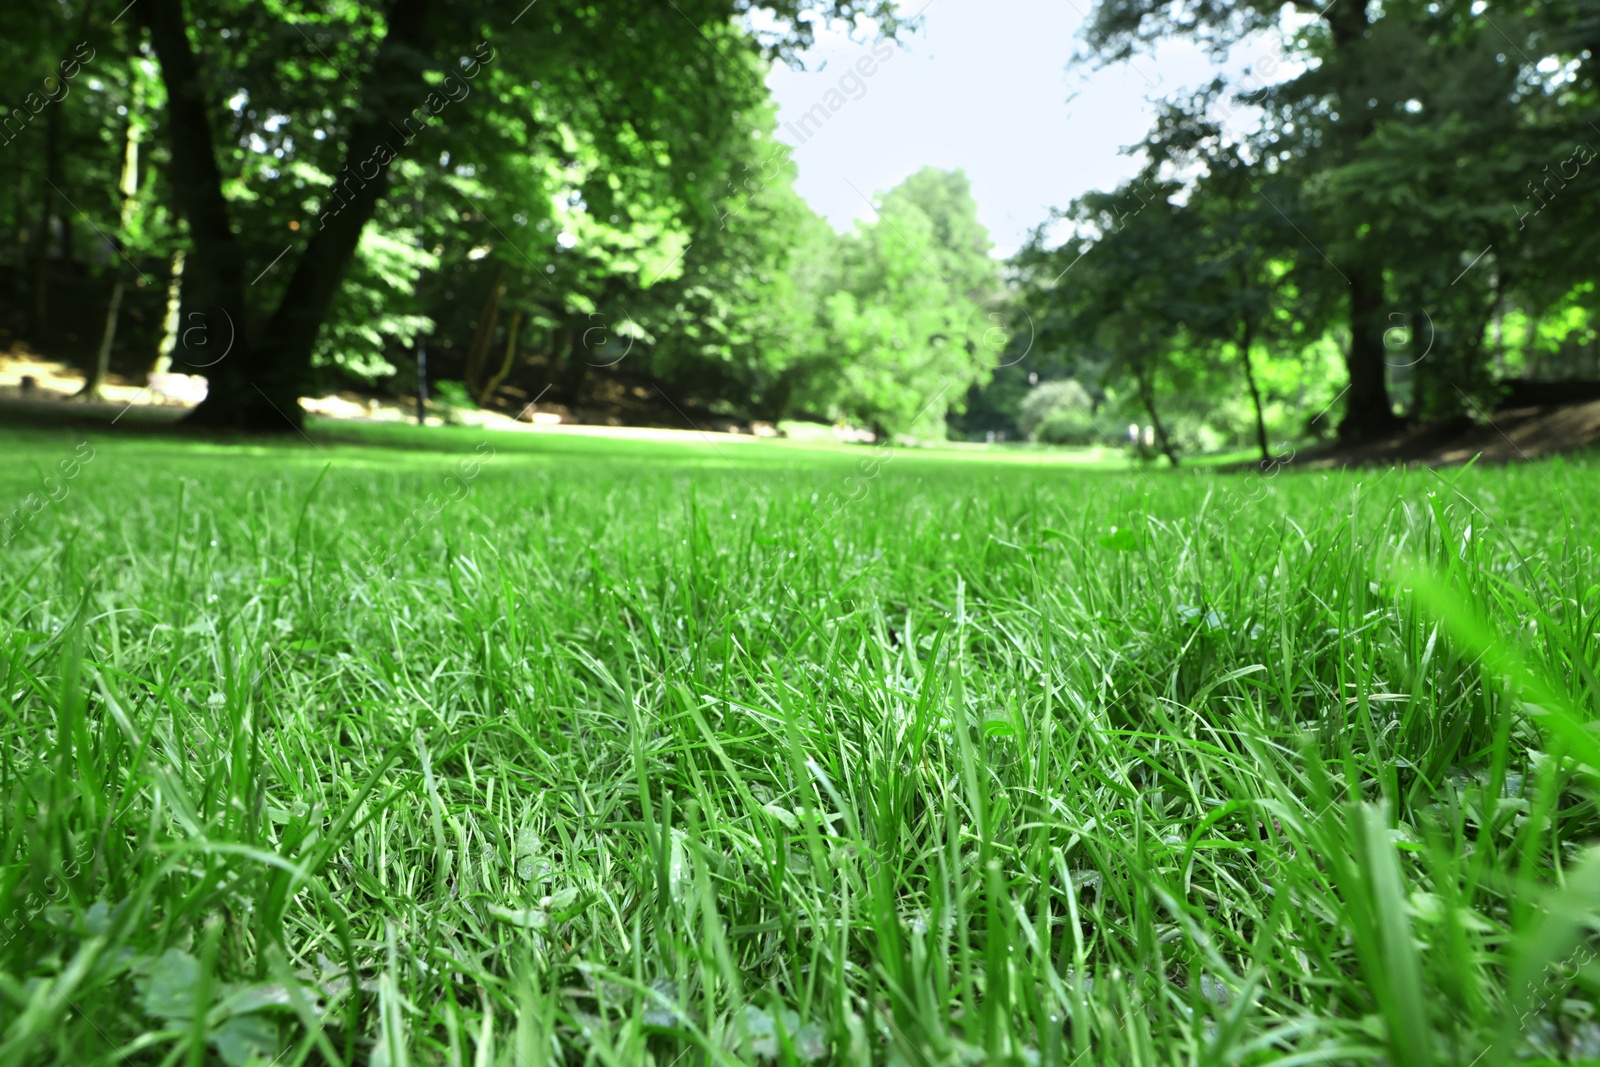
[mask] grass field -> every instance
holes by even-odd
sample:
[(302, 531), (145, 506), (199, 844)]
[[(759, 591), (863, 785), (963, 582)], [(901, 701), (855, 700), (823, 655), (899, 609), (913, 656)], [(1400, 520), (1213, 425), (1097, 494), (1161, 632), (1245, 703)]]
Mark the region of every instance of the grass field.
[(0, 1064), (630, 1064), (771, 1063), (1465, 1064), (1600, 1057), (1600, 862), (1597, 858), (1600, 470), (1591, 460), (1492, 470), (1255, 476), (1089, 469), (1039, 459), (767, 444), (687, 445), (395, 429), (380, 440), (205, 445), (153, 437), (0, 432), (0, 509), (24, 509), (1, 556)]

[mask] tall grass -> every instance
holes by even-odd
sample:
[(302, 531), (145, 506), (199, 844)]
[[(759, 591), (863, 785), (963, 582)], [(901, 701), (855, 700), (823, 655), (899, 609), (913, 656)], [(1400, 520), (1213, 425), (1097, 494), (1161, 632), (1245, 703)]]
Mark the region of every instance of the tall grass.
[[(96, 458), (4, 549), (0, 719), (0, 1064), (192, 1064), (894, 1063), (1484, 1064), (1600, 1056), (1600, 860), (1597, 851), (1600, 474), (1590, 462), (1495, 470), (1252, 476), (1111, 473), (899, 455), (867, 472), (850, 457), (759, 445), (727, 450), (534, 442), (454, 431), (408, 438), (409, 452), (341, 443), (211, 446), (96, 438)], [(22, 499), (76, 439), (9, 435), (0, 500)]]

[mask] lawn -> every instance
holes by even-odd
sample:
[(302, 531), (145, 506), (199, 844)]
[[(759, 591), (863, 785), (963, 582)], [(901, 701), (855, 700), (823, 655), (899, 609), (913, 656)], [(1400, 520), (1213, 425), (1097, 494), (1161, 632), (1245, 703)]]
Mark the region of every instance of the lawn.
[(1596, 860), (1600, 631), (1600, 470), (1592, 460), (1466, 471), (1245, 475), (1077, 467), (1040, 457), (747, 442), (669, 444), (395, 427), (365, 438), (314, 427), (312, 441), (205, 444), (152, 436), (0, 431), (0, 506), (30, 515), (0, 532), (1, 831), (0, 1064), (482, 1064), (772, 1063), (1495, 1063), (1599, 1055)]

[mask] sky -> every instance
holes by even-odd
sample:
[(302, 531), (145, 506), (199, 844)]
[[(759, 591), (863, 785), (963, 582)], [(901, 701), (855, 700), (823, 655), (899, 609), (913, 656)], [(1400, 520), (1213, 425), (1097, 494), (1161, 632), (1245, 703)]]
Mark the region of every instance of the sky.
[[(971, 181), (980, 217), (1002, 257), (1016, 250), (1051, 211), (1090, 189), (1109, 189), (1138, 170), (1138, 163), (1120, 150), (1144, 137), (1155, 115), (1153, 101), (1203, 85), (1219, 70), (1207, 55), (1185, 43), (1167, 43), (1154, 55), (1102, 71), (1069, 68), (1089, 0), (917, 0), (898, 5), (905, 16), (921, 11), (921, 29), (905, 35), (886, 61), (874, 56), (870, 32), (853, 42), (843, 27), (818, 31), (815, 46), (803, 54), (804, 71), (778, 65), (767, 79), (779, 109), (779, 139), (793, 146), (800, 194), (837, 229), (848, 229), (855, 220), (873, 218), (871, 200), (925, 165), (963, 169)], [(1236, 49), (1225, 70), (1236, 75), (1266, 54), (1279, 55), (1275, 42), (1263, 41)], [(836, 106), (825, 120), (800, 128), (801, 118), (819, 102)], [(867, 59), (868, 77), (856, 65)]]

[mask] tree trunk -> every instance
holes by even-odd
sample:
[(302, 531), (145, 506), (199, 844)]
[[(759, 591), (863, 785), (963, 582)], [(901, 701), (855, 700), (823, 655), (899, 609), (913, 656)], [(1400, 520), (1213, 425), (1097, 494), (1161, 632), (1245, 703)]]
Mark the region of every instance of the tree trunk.
[(1393, 412), (1387, 388), (1384, 334), (1382, 270), (1363, 267), (1347, 270), (1350, 280), (1350, 344), (1346, 359), (1349, 385), (1346, 394), (1346, 414), (1339, 427), (1339, 436), (1346, 444), (1368, 440), (1399, 429), (1401, 422)]
[(1149, 417), (1157, 439), (1158, 446), (1175, 469), (1181, 464), (1157, 410), (1153, 380), (1153, 375), (1144, 358), (1140, 357), (1135, 360), (1133, 368), (1142, 401)]
[(113, 262), (115, 280), (95, 364), (77, 396), (94, 402), (103, 399), (125, 286), (124, 255), (125, 239), (130, 230), (139, 180), (139, 116), (143, 95), (136, 80), (132, 109), (126, 129), (123, 161), (118, 187), (120, 202), (118, 225), (115, 236), (115, 249), (120, 255)]
[(317, 336), (333, 304), (366, 225), (387, 191), (391, 164), (404, 148), (406, 140), (391, 123), (394, 118), (411, 115), (426, 87), (418, 58), (432, 54), (432, 44), (424, 23), (430, 0), (394, 0), (385, 15), (388, 29), (363, 88), (359, 115), (348, 135), (344, 167), (353, 174), (341, 183), (337, 210), (325, 204), (315, 232), (298, 261), (280, 301), (254, 346), (260, 390), (298, 426), (304, 420), (297, 397), (310, 383), (311, 362)]
[(1244, 372), (1254, 408), (1257, 441), (1263, 466), (1269, 464), (1271, 460), (1264, 420), (1262, 402), (1252, 362), (1251, 349), (1253, 344), (1254, 324), (1252, 317), (1246, 316), (1241, 321), (1240, 353)]
[[(64, 181), (62, 136), (63, 98), (48, 109), (45, 121), (46, 135), (44, 158), (45, 182), (41, 188), (40, 211), (35, 261), (31, 334), (38, 339), (47, 327), (51, 228), (54, 215), (54, 194)], [(81, 42), (86, 40), (95, 6), (86, 2), (79, 18), (74, 39)], [(70, 216), (63, 216), (63, 252), (70, 261)]]
[(115, 337), (125, 286), (120, 270), (114, 283), (95, 364), (84, 385), (74, 397), (88, 401), (99, 401), (104, 399), (104, 386), (109, 373), (110, 356)]
[(513, 366), (523, 314), (522, 310), (516, 310), (513, 314), (508, 330), (505, 352), (501, 365), (484, 386), (478, 397), (479, 407), (486, 407), (494, 394), (509, 375)]
[(304, 417), (297, 398), (309, 382), (314, 345), (366, 225), (387, 189), (389, 166), (408, 140), (390, 121), (411, 114), (425, 88), (419, 58), (431, 53), (424, 17), (430, 0), (394, 0), (385, 14), (388, 32), (378, 49), (348, 136), (340, 186), (325, 200), (317, 228), (298, 260), (276, 308), (256, 335), (247, 320), (243, 260), (231, 229), (209, 118), (211, 111), (188, 36), (183, 0), (141, 0), (133, 9), (149, 30), (167, 88), (172, 187), (188, 221), (194, 253), (194, 299), (206, 312), (208, 396), (187, 418), (200, 425), (263, 431), (299, 429)]
[(771, 385), (762, 392), (757, 412), (775, 425), (790, 414), (790, 406), (796, 384), (801, 372), (801, 367), (797, 365), (787, 368), (778, 375)]
[[(1370, 439), (1397, 429), (1401, 424), (1392, 407), (1387, 388), (1383, 319), (1384, 276), (1381, 264), (1357, 256), (1339, 266), (1350, 285), (1349, 323), (1352, 336), (1346, 358), (1348, 378), (1345, 416), (1339, 427), (1339, 436), (1346, 444)], [(1341, 128), (1339, 139), (1347, 161), (1354, 158), (1361, 145), (1375, 133), (1375, 117), (1368, 108), (1363, 84), (1366, 66), (1361, 54), (1370, 26), (1364, 2), (1327, 4), (1321, 12), (1328, 25), (1334, 45)]]
[(141, 0), (132, 11), (148, 29), (167, 93), (167, 124), (171, 156), (168, 172), (176, 199), (186, 219), (191, 247), (190, 282), (183, 287), (186, 306), (204, 310), (189, 313), (190, 328), (183, 331), (185, 347), (198, 356), (208, 379), (208, 396), (189, 417), (205, 424), (261, 430), (283, 428), (283, 416), (273, 413), (251, 387), (255, 371), (248, 339), (243, 256), (231, 226), (210, 123), (210, 110), (198, 63), (188, 37), (183, 0)]
[[(64, 178), (61, 172), (61, 103), (48, 108), (44, 153), (45, 180), (40, 189), (39, 216), (33, 275), (32, 335), (36, 340), (42, 338), (47, 327), (51, 232), (51, 226), (54, 216), (54, 194)], [(71, 224), (64, 219), (64, 226)]]
[(420, 336), (417, 340), (416, 369), (417, 381), (416, 410), (416, 425), (425, 426), (427, 417), (426, 412), (428, 400), (428, 383), (426, 361), (426, 340)]
[(177, 345), (183, 292), (182, 281), (185, 260), (184, 251), (180, 248), (173, 253), (167, 295), (162, 337), (159, 343), (156, 358), (149, 371), (149, 377), (170, 373), (173, 353)]
[(579, 402), (589, 367), (586, 358), (588, 351), (584, 341), (586, 330), (581, 321), (569, 329), (569, 351), (566, 364), (561, 375), (560, 392), (566, 403), (574, 409)]
[(504, 268), (497, 265), (484, 301), (468, 351), (463, 372), (463, 384), (470, 394), (477, 392), (478, 385), (498, 321), (499, 306), (506, 290), (503, 280)]

